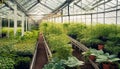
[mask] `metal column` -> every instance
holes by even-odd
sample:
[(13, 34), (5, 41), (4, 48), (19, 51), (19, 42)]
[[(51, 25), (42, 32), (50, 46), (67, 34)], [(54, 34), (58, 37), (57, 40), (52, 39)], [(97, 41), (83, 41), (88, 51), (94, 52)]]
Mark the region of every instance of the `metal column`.
[(26, 32), (28, 29), (28, 20), (26, 16)]
[(68, 6), (68, 21), (70, 24), (70, 12), (69, 3)]
[(17, 30), (17, 5), (15, 5), (14, 8), (14, 36), (16, 36)]
[(24, 21), (25, 17), (24, 19), (24, 14), (22, 14), (22, 36), (24, 36)]
[(61, 10), (61, 23), (63, 23), (63, 10)]
[(8, 14), (8, 29), (7, 36), (9, 39), (10, 33), (10, 11)]
[(2, 37), (2, 17), (0, 15), (0, 37)]

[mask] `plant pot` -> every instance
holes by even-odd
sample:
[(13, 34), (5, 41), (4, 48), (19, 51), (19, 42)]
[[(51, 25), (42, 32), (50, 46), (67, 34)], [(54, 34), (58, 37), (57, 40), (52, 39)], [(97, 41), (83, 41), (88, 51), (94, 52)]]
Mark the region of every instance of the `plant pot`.
[(92, 55), (90, 55), (89, 58), (90, 60), (95, 61), (96, 60), (96, 56)]
[(118, 69), (118, 65), (114, 63), (111, 63), (110, 69)]
[(102, 65), (103, 69), (110, 69), (110, 63), (103, 63)]
[(103, 50), (104, 49), (104, 45), (103, 44), (99, 44), (98, 46), (98, 50)]

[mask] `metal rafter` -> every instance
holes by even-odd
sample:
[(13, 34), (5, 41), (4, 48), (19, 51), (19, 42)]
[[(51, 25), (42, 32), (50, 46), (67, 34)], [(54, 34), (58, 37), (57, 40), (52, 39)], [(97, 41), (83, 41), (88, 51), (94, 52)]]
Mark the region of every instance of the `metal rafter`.
[[(8, 3), (4, 2), (5, 6), (9, 8), (11, 8), (9, 9), (13, 11), (15, 9), (11, 7)], [(22, 15), (20, 13), (16, 13), (20, 16)]]
[(36, 3), (29, 8), (28, 7), (28, 11), (38, 4), (39, 3)]
[(87, 10), (86, 9), (80, 6), (75, 3), (73, 4), (75, 5), (83, 10)]
[(120, 6), (120, 3), (119, 5), (113, 6), (109, 8), (104, 9), (107, 10), (112, 8), (115, 8), (119, 6)]
[(5, 2), (4, 1), (5, 6), (9, 7), (11, 10), (14, 10), (10, 5)]
[(5, 7), (5, 5), (1, 7), (0, 8), (1, 9)]
[(27, 4), (29, 0), (24, 3), (23, 2), (23, 6)]
[(56, 8), (56, 9), (46, 16), (41, 19), (45, 19), (55, 15), (57, 13), (66, 7), (75, 0), (66, 0), (63, 4)]
[[(96, 14), (107, 13), (116, 11), (120, 11), (120, 9), (116, 9), (114, 10), (113, 10), (102, 12), (95, 13), (97, 12), (94, 13), (90, 13), (80, 14), (71, 14), (70, 16), (74, 16), (85, 15), (89, 15), (93, 14), (91, 15)], [(65, 17), (69, 15), (63, 15), (63, 17)]]
[(39, 4), (40, 2), (40, 0), (36, 0), (38, 1)]
[(91, 5), (93, 6), (101, 2), (102, 1), (104, 0), (100, 0), (98, 1), (97, 1), (93, 4)]
[(53, 9), (46, 5), (40, 2), (39, 1), (40, 4), (49, 9), (53, 11)]
[(56, 8), (52, 13), (56, 13), (63, 9), (67, 6), (69, 6), (67, 5), (74, 1), (75, 0), (66, 0), (63, 4)]
[(92, 8), (91, 9), (91, 10), (99, 6), (107, 3), (113, 0), (108, 0), (104, 2), (97, 5)]
[(13, 0), (17, 5), (23, 13), (27, 16), (28, 16), (25, 9), (15, 0)]

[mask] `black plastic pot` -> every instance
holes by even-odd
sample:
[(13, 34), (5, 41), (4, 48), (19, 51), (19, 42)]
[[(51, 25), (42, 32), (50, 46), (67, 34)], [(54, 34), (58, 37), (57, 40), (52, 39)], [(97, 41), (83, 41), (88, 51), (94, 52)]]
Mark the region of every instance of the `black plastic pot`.
[(75, 39), (77, 39), (77, 34), (69, 34), (69, 36)]
[(2, 33), (2, 38), (7, 37), (7, 34), (6, 33)]

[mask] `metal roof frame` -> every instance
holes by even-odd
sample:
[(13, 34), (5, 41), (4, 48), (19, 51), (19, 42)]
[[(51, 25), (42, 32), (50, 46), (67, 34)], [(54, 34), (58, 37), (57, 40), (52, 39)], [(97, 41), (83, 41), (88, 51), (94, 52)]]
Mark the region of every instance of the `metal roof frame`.
[(28, 16), (25, 9), (15, 0), (13, 0), (17, 5), (23, 13), (27, 16)]

